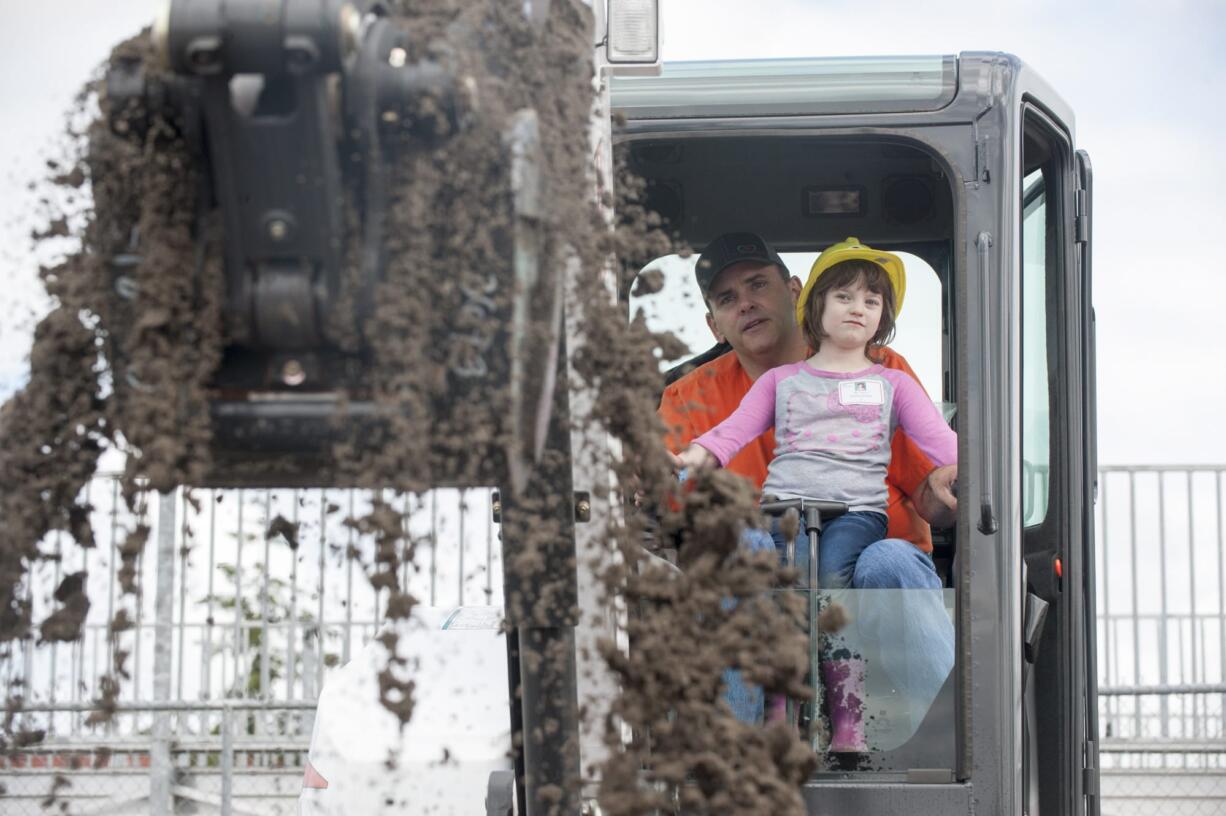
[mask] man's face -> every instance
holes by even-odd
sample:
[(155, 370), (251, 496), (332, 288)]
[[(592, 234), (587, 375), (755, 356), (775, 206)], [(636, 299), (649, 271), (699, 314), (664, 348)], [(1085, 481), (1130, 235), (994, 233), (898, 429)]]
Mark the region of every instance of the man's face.
[(782, 347), (798, 330), (795, 321), (795, 303), (802, 287), (798, 278), (785, 279), (775, 265), (752, 261), (744, 261), (729, 266), (718, 275), (708, 292), (708, 324), (717, 340), (727, 340), (738, 353), (768, 354)]

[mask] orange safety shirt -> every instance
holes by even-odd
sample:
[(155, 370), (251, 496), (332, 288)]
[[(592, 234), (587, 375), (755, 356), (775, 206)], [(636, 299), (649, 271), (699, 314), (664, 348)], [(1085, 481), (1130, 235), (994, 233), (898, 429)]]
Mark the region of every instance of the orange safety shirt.
[[(693, 440), (718, 424), (736, 409), (753, 383), (733, 351), (699, 367), (668, 386), (662, 396), (659, 413), (667, 429), (666, 445), (674, 452), (680, 452)], [(897, 430), (892, 440), (891, 460), (886, 477), (888, 492), (888, 537), (909, 540), (925, 552), (932, 552), (930, 526), (919, 516), (908, 497), (914, 494), (934, 467), (931, 461), (901, 430)], [(773, 457), (775, 446), (774, 431), (768, 430), (740, 451), (727, 465), (727, 469), (748, 479), (760, 490), (766, 478), (768, 464)], [(918, 381), (913, 370), (902, 356), (886, 347), (882, 361), (884, 366), (905, 371)]]

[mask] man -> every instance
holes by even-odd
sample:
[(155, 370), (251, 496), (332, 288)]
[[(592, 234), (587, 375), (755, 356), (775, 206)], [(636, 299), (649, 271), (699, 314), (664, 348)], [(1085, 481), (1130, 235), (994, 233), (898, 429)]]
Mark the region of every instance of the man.
[[(667, 445), (675, 453), (730, 415), (755, 380), (770, 368), (806, 359), (810, 354), (794, 313), (802, 282), (790, 274), (777, 254), (760, 236), (750, 233), (727, 233), (716, 238), (701, 252), (694, 275), (708, 309), (706, 320), (716, 340), (730, 344), (732, 351), (693, 370), (667, 387), (658, 410), (668, 430)], [(900, 431), (892, 441), (892, 455), (887, 477), (889, 494), (887, 538), (866, 548), (857, 561), (851, 584), (856, 589), (936, 590), (942, 587), (929, 555), (932, 545), (928, 522), (948, 527), (956, 519), (956, 499), (952, 491), (957, 466), (934, 469), (929, 459)], [(906, 648), (883, 651), (883, 662), (899, 684), (912, 692), (917, 724), (952, 666), (952, 631), (940, 605), (921, 600), (916, 609), (897, 610), (897, 615), (875, 615), (875, 636), (889, 643), (906, 643)], [(768, 431), (730, 460), (726, 467), (761, 487), (775, 448), (773, 432)], [(901, 356), (886, 348), (883, 365), (915, 374)]]

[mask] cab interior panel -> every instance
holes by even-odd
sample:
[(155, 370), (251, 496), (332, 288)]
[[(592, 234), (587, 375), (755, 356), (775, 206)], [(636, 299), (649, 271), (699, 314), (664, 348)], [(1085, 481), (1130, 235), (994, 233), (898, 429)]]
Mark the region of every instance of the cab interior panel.
[(951, 342), (956, 330), (952, 277), (956, 211), (951, 177), (943, 162), (920, 141), (879, 134), (848, 136), (709, 136), (689, 131), (684, 135), (626, 138), (617, 148), (627, 167), (646, 182), (646, 207), (658, 213), (675, 236), (697, 251), (714, 237), (728, 231), (757, 231), (780, 252), (815, 252), (852, 235), (877, 248), (908, 252), (921, 258), (933, 269), (942, 284), (943, 393), (930, 396), (952, 403), (956, 378)]
[(708, 137), (689, 135), (682, 137), (640, 140), (622, 144), (630, 169), (647, 181), (647, 205), (661, 216), (681, 238), (697, 249), (722, 232), (742, 229), (761, 233), (780, 251), (813, 251), (853, 235), (872, 245), (893, 248), (947, 243), (953, 238), (953, 207), (949, 176), (940, 161), (914, 141), (876, 137), (842, 138), (820, 137)]
[[(952, 277), (956, 211), (951, 176), (936, 153), (917, 140), (880, 134), (829, 136), (711, 136), (691, 131), (681, 135), (625, 138), (617, 147), (626, 166), (645, 181), (646, 207), (657, 212), (676, 236), (697, 251), (718, 234), (731, 231), (756, 231), (781, 252), (815, 252), (852, 235), (875, 247), (911, 253), (923, 259), (941, 280), (942, 394), (931, 394), (932, 399), (952, 402), (956, 391), (955, 361), (951, 343), (956, 329)], [(945, 583), (951, 585), (954, 530), (933, 530), (935, 560)], [(678, 365), (669, 375), (674, 377), (728, 350), (722, 344)]]

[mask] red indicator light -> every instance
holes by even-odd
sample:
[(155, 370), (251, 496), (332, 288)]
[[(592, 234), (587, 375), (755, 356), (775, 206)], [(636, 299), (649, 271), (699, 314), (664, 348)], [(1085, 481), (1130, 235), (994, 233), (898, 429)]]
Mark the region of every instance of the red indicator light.
[(1058, 556), (1054, 560), (1054, 570), (1057, 578), (1063, 578), (1063, 566), (1062, 561)]

